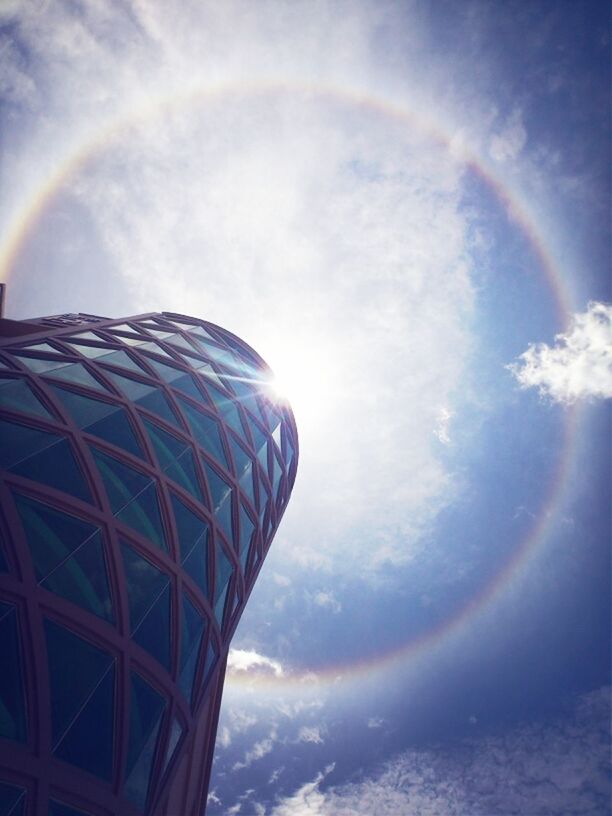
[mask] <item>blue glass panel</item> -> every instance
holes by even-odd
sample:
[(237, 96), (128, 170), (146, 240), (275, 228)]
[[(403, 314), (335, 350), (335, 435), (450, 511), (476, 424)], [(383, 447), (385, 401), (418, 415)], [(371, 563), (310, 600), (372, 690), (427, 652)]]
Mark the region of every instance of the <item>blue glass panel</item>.
[(182, 412), (186, 416), (192, 431), (196, 439), (203, 449), (212, 455), (224, 466), (228, 467), (227, 459), (223, 447), (219, 430), (218, 422), (214, 419), (203, 413), (186, 401), (179, 397)]
[(170, 465), (166, 470), (167, 476), (175, 481), (182, 486), (195, 497), (199, 501), (203, 501), (203, 497), (198, 478), (196, 472), (194, 458), (191, 450), (187, 450), (178, 460)]
[(204, 339), (197, 338), (197, 341), (208, 357), (215, 362), (217, 362), (224, 366), (228, 366), (235, 369), (238, 367), (237, 361), (232, 353)]
[(61, 439), (60, 441), (10, 468), (12, 472), (68, 493), (87, 502), (92, 500), (84, 477), (76, 461), (70, 445), (67, 439)]
[(181, 559), (184, 560), (192, 550), (195, 544), (202, 536), (206, 534), (208, 527), (207, 523), (192, 511), (175, 495), (171, 493), (171, 500), (178, 536)]
[(107, 391), (88, 371), (81, 363), (75, 363), (49, 372), (49, 375), (62, 380), (73, 383), (84, 385), (91, 388), (102, 391)]
[(115, 350), (100, 357), (99, 361), (108, 364), (142, 373), (142, 369), (124, 350)]
[(140, 555), (130, 546), (122, 542), (121, 547), (128, 593), (131, 632), (134, 632), (156, 600), (169, 582), (168, 576)]
[[(88, 345), (71, 340), (65, 339), (65, 341), (75, 348), (73, 350), (91, 359), (95, 359), (109, 354), (111, 351), (108, 346), (100, 345)], [(94, 339), (99, 343), (104, 342), (98, 337), (93, 334), (90, 339)]]
[(0, 407), (7, 409), (30, 414), (47, 418), (51, 418), (51, 415), (32, 391), (28, 383), (22, 379), (0, 379)]
[(59, 435), (50, 433), (5, 420), (0, 420), (0, 467), (9, 468), (21, 461), (55, 444), (63, 438)]
[(279, 454), (281, 450), (281, 426), (282, 425), (278, 424), (272, 433), (272, 437), (277, 446)]
[[(61, 626), (47, 619), (45, 626), (49, 672), (53, 742), (54, 746), (59, 743), (73, 723), (79, 713), (90, 699), (113, 663), (112, 656)], [(89, 735), (91, 741), (91, 733), (98, 733), (95, 727)], [(99, 727), (105, 725), (100, 722)]]
[(177, 425), (176, 416), (162, 391), (157, 388), (110, 371), (106, 370), (107, 375), (128, 398), (137, 404), (157, 415), (171, 424)]
[(228, 541), (233, 543), (232, 520), (232, 502), (231, 498), (232, 490), (231, 486), (225, 482), (207, 462), (203, 460), (210, 491), (212, 504), (211, 508), (216, 521), (220, 526)]
[(17, 623), (17, 612), (15, 607), (11, 604), (0, 602), (0, 653), (3, 657), (3, 668), (0, 672), (0, 736), (24, 743), (26, 739), (26, 723), (21, 648)]
[(189, 448), (189, 444), (173, 435), (147, 419), (142, 419), (159, 461), (160, 465), (164, 470), (169, 466), (174, 463), (177, 458)]
[[(165, 357), (173, 360), (174, 358), (155, 341), (151, 341), (145, 343), (140, 346), (138, 350), (141, 351), (145, 350), (153, 353), (157, 355)], [(147, 356), (147, 359), (150, 363), (152, 359)]]
[(152, 483), (138, 494), (132, 501), (116, 514), (116, 518), (134, 529), (161, 549), (167, 551), (167, 547), (161, 517), (156, 485)]
[(265, 472), (267, 474), (269, 473), (268, 468), (268, 461), (269, 463), (268, 454), (268, 447), (266, 443), (265, 445), (258, 450), (257, 457)]
[[(70, 361), (63, 357), (58, 357), (51, 359), (47, 359), (32, 357), (28, 357), (17, 352), (12, 352), (17, 359), (31, 370), (37, 373), (41, 373), (45, 372), (54, 371), (61, 367), (70, 365)], [(49, 347), (42, 350), (58, 353), (56, 349)]]
[(278, 491), (282, 477), (282, 468), (280, 464), (276, 455), (272, 455), (273, 465), (273, 476), (272, 481), (273, 493), (276, 498), (278, 498)]
[(63, 803), (51, 800), (49, 802), (49, 807), (48, 816), (88, 816), (90, 815), (81, 810), (77, 810)]
[(212, 637), (209, 640), (205, 662), (203, 676), (203, 684), (207, 681), (211, 674), (216, 664), (218, 656)]
[(51, 386), (54, 391), (79, 427), (137, 456), (143, 457), (142, 452), (125, 412), (120, 406), (83, 396), (59, 387)]
[(140, 808), (144, 809), (149, 788), (151, 767), (154, 759), (156, 743), (165, 706), (165, 699), (137, 674), (132, 671), (131, 682), (128, 753), (126, 767), (126, 780), (123, 794)]
[(183, 733), (183, 729), (180, 722), (176, 716), (173, 718), (162, 769), (162, 775), (164, 774), (173, 757), (178, 744)]
[(215, 612), (215, 616), (220, 627), (222, 626), (225, 603), (234, 567), (222, 547), (218, 545), (216, 549), (215, 593), (215, 603), (214, 608)]
[(180, 672), (179, 679), (179, 686), (187, 701), (191, 702), (193, 686), (200, 645), (205, 628), (205, 620), (185, 595), (183, 595), (182, 604), (183, 619), (182, 624)]
[(115, 682), (115, 670), (113, 664), (101, 679), (65, 735), (54, 750), (55, 756), (90, 773), (107, 781), (111, 781), (113, 760), (114, 710)]
[(183, 349), (193, 350), (193, 346), (183, 337), (177, 334), (174, 334), (166, 338), (166, 342)]
[(243, 474), (248, 471), (252, 464), (252, 461), (250, 457), (233, 437), (228, 434), (228, 438), (234, 461), (234, 474), (239, 481)]
[(222, 388), (223, 383), (218, 374), (208, 362), (203, 360), (195, 359), (191, 357), (187, 358), (185, 354), (183, 356), (191, 366), (197, 370), (204, 380), (213, 382)]
[(24, 789), (19, 787), (2, 782), (0, 782), (0, 816), (22, 816), (25, 808), (26, 793)]
[(171, 666), (171, 656), (170, 643), (171, 625), (170, 616), (171, 592), (169, 582), (151, 607), (133, 634), (134, 641), (153, 656), (163, 666), (170, 672)]
[(212, 384), (207, 384), (207, 389), (210, 396), (220, 414), (234, 431), (243, 436), (244, 432), (238, 409), (232, 399), (223, 393)]
[(241, 502), (240, 507), (240, 561), (244, 575), (246, 570), (251, 540), (255, 525)]
[(242, 405), (249, 409), (254, 415), (259, 416), (261, 412), (259, 406), (256, 396), (255, 389), (258, 380), (251, 381), (236, 377), (226, 379), (225, 384), (232, 389), (238, 397)]
[(121, 510), (135, 496), (144, 491), (146, 487), (152, 484), (152, 479), (115, 458), (103, 453), (92, 446), (91, 451), (104, 483), (112, 510), (114, 514)]

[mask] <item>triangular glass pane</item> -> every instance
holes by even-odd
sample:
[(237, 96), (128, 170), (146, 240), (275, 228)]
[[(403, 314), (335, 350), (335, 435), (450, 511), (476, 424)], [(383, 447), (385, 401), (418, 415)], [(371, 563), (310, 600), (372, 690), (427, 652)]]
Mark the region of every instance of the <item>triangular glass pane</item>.
[(236, 369), (238, 366), (236, 359), (232, 353), (209, 342), (201, 340), (198, 340), (200, 346), (211, 360), (220, 364), (223, 366), (227, 366), (231, 369)]
[(240, 561), (243, 572), (245, 575), (247, 565), (251, 540), (255, 525), (241, 502), (240, 505)]
[(50, 385), (52, 392), (56, 395), (75, 421), (79, 428), (85, 428), (98, 420), (111, 414), (120, 409), (117, 405), (93, 398), (84, 396), (55, 385)]
[(78, 466), (68, 440), (62, 438), (54, 445), (9, 468), (12, 472), (70, 494), (87, 502), (91, 502), (91, 496), (82, 472)]
[(184, 370), (175, 367), (147, 357), (147, 361), (152, 368), (158, 373), (165, 382), (172, 383), (180, 377), (184, 376), (185, 374)]
[(203, 685), (208, 680), (216, 664), (218, 655), (211, 636), (209, 639), (204, 667), (203, 678)]
[(187, 701), (191, 703), (192, 691), (200, 645), (205, 627), (205, 620), (185, 595), (183, 595), (182, 609), (183, 613), (179, 686)]
[(22, 653), (17, 622), (17, 611), (13, 605), (0, 602), (0, 654), (4, 656), (2, 671), (0, 671), (0, 736), (14, 741), (25, 742), (27, 738), (22, 663)]
[(58, 435), (6, 420), (0, 419), (0, 467), (8, 468), (37, 453), (54, 445), (63, 438)]
[(215, 605), (214, 610), (218, 625), (222, 627), (225, 602), (234, 568), (222, 547), (219, 544), (216, 549), (215, 591)]
[(278, 448), (279, 452), (281, 451), (281, 424), (279, 423), (275, 428), (272, 433), (272, 437)]
[(25, 807), (26, 793), (24, 789), (16, 786), (0, 782), (0, 816), (23, 816)]
[[(267, 442), (268, 438), (266, 434), (259, 428), (259, 426), (252, 422), (249, 426), (253, 439), (254, 450), (259, 454), (260, 451), (266, 447)], [(267, 463), (264, 467), (267, 473)]]
[(49, 673), (53, 746), (57, 745), (61, 740), (79, 712), (93, 693), (113, 661), (112, 656), (51, 620), (45, 619), (45, 628)]
[(141, 323), (140, 326), (145, 329), (150, 333), (163, 339), (170, 337), (175, 333), (172, 331), (164, 330), (157, 324), (153, 325), (145, 323)]
[(189, 447), (188, 443), (178, 438), (147, 419), (143, 418), (143, 422), (147, 431), (162, 469), (165, 469), (176, 461)]
[(160, 511), (156, 485), (152, 482), (148, 487), (138, 494), (132, 501), (116, 514), (116, 518), (131, 527), (162, 550), (167, 551), (167, 545), (164, 534)]
[(177, 746), (183, 733), (183, 729), (180, 722), (176, 716), (173, 718), (169, 736), (162, 770), (162, 775), (164, 774), (174, 755)]
[(254, 488), (255, 478), (252, 465), (249, 466), (242, 476), (240, 477), (239, 482), (240, 489), (247, 495), (253, 505), (255, 505), (255, 486)]
[(197, 369), (200, 375), (205, 378), (205, 382), (209, 380), (221, 387), (223, 386), (223, 382), (217, 373), (208, 362), (196, 360), (191, 358), (187, 361), (196, 369)]
[(174, 334), (166, 338), (166, 342), (170, 343), (175, 346), (185, 349), (189, 350), (193, 350), (193, 346), (183, 337), (177, 334)]
[(233, 542), (232, 525), (232, 506), (231, 497), (232, 489), (230, 485), (225, 482), (207, 462), (203, 459), (210, 491), (212, 503), (211, 508), (216, 521), (221, 527), (229, 542)]
[(166, 472), (167, 476), (172, 479), (193, 495), (199, 501), (203, 501), (203, 497), (199, 481), (196, 472), (194, 460), (191, 450), (187, 450), (178, 460), (167, 467)]
[(195, 384), (191, 376), (182, 369), (178, 369), (155, 360), (148, 359), (149, 363), (166, 382), (170, 383), (172, 387), (182, 391), (197, 400), (202, 401), (204, 397)]
[(122, 408), (118, 408), (115, 412), (104, 418), (86, 427), (86, 431), (138, 457), (145, 459), (144, 455), (135, 435), (131, 424), (125, 412)]
[(232, 453), (235, 466), (234, 471), (235, 476), (239, 480), (242, 476), (252, 465), (252, 461), (249, 456), (234, 438), (229, 434), (227, 435)]
[[(215, 338), (201, 326), (193, 326), (193, 324), (188, 328), (189, 334), (205, 340), (211, 340), (215, 341)], [(186, 326), (189, 324), (181, 324)], [(178, 322), (177, 320), (173, 322)]]
[(55, 370), (49, 373), (49, 376), (69, 382), (83, 385), (101, 391), (108, 390), (94, 378), (83, 365), (79, 363), (75, 363)]
[(269, 463), (268, 454), (268, 447), (266, 443), (265, 445), (258, 450), (257, 457), (264, 470), (265, 473), (268, 474), (268, 461)]
[(208, 393), (220, 414), (235, 432), (243, 436), (244, 432), (243, 427), (238, 410), (235, 405), (232, 398), (226, 395), (218, 389), (213, 384), (207, 384)]
[(191, 551), (184, 560), (182, 565), (184, 569), (199, 587), (205, 597), (209, 598), (208, 569), (208, 545), (209, 535), (208, 530), (193, 547)]
[[(139, 351), (145, 351), (153, 353), (157, 355), (165, 357), (171, 360), (175, 359), (155, 341), (150, 341), (140, 346)], [(151, 358), (147, 355), (145, 355), (148, 362), (151, 362)]]
[(151, 607), (134, 633), (133, 638), (135, 642), (147, 651), (165, 668), (170, 672), (171, 666), (170, 635), (170, 614), (171, 592), (169, 583)]
[(80, 332), (81, 333), (76, 334), (69, 338), (63, 337), (60, 339), (64, 342), (76, 342), (83, 339), (88, 340), (92, 340), (97, 342), (101, 342), (101, 338), (93, 332), (90, 331)]
[(42, 587), (80, 606), (107, 621), (113, 622), (113, 612), (108, 579), (106, 561), (100, 532), (96, 532), (92, 537), (76, 550), (70, 558), (59, 566), (41, 582)]
[(21, 347), (21, 350), (46, 352), (50, 352), (56, 354), (60, 353), (57, 348), (48, 343), (37, 343)]
[(194, 545), (206, 532), (208, 528), (208, 524), (187, 507), (178, 497), (171, 493), (171, 500), (179, 542), (181, 560), (184, 560), (191, 551)]
[(98, 527), (20, 494), (12, 493), (22, 523), (33, 562), (37, 580), (41, 581), (84, 542), (99, 531)]
[(273, 493), (276, 498), (278, 498), (278, 492), (280, 484), (282, 477), (282, 468), (280, 464), (276, 455), (273, 455), (272, 459), (273, 461), (273, 480), (272, 478)]
[[(110, 353), (109, 347), (101, 345), (99, 346), (87, 345), (77, 341), (65, 340), (73, 347), (73, 350), (91, 359), (95, 359), (101, 357)], [(102, 342), (100, 337), (94, 337), (98, 342)]]
[(115, 350), (107, 353), (104, 357), (100, 358), (99, 362), (103, 362), (105, 364), (109, 364), (135, 371), (141, 374), (142, 370), (141, 368), (124, 350)]
[(121, 510), (135, 496), (143, 491), (152, 481), (151, 477), (143, 474), (115, 458), (110, 456), (91, 446), (91, 451), (104, 483), (112, 510), (114, 514)]
[(131, 546), (121, 541), (121, 547), (127, 587), (130, 618), (130, 631), (133, 633), (160, 594), (169, 582), (168, 576), (140, 555)]
[(155, 387), (132, 378), (110, 371), (105, 371), (106, 376), (133, 402), (137, 402), (144, 397), (151, 394), (156, 391)]
[(6, 379), (0, 379), (0, 408), (3, 408), (20, 412), (27, 413), (46, 418), (51, 418), (51, 415), (31, 389), (28, 383), (22, 379)]
[(136, 401), (141, 407), (159, 416), (171, 425), (178, 426), (177, 418), (164, 393), (158, 389), (153, 389), (149, 395), (142, 397)]
[[(54, 751), (55, 756), (105, 780), (110, 781), (113, 767), (114, 702), (115, 684), (115, 671), (113, 665), (106, 673), (93, 692), (78, 716)], [(91, 738), (95, 733), (95, 739)]]
[(156, 743), (166, 702), (163, 697), (136, 673), (132, 672), (131, 683), (128, 753), (126, 767), (126, 780), (123, 794), (143, 810), (146, 802)]
[(182, 413), (186, 416), (192, 431), (196, 439), (203, 449), (218, 460), (223, 466), (228, 467), (227, 460), (221, 439), (218, 424), (216, 420), (201, 412), (179, 396)]
[(132, 326), (126, 323), (122, 324), (112, 325), (112, 331), (113, 333), (117, 331), (123, 331), (134, 334), (137, 334), (137, 330)]

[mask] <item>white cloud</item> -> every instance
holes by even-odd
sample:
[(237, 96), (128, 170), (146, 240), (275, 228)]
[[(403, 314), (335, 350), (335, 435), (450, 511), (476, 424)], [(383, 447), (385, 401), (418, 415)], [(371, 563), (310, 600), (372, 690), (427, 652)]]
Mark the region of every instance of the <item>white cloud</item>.
[(342, 605), (331, 590), (321, 590), (312, 594), (307, 592), (304, 595), (315, 605), (329, 610), (336, 615), (342, 611)]
[(267, 737), (256, 742), (251, 749), (246, 752), (243, 761), (236, 762), (232, 767), (232, 771), (240, 770), (248, 767), (254, 762), (262, 758), (271, 752), (278, 737), (277, 731), (273, 728)]
[(433, 432), (442, 444), (450, 444), (449, 428), (451, 419), (452, 419), (456, 413), (445, 407), (439, 409), (437, 417), (439, 422)]
[(323, 744), (324, 740), (322, 734), (322, 730), (320, 726), (302, 726), (299, 730), (297, 740), (299, 742), (318, 744)]
[(580, 698), (570, 716), (553, 721), (524, 724), (503, 734), (464, 739), (451, 746), (434, 746), (430, 749), (406, 751), (387, 763), (379, 773), (359, 781), (321, 791), (320, 787), (330, 768), (277, 804), (272, 816), (347, 816), (354, 813), (375, 813), (380, 816), (414, 813), (420, 816), (506, 816), (511, 813), (521, 816), (553, 816), (560, 813), (578, 813), (593, 816), (606, 812), (610, 799), (609, 719), (610, 709), (610, 688), (605, 688)]
[(285, 674), (282, 664), (278, 661), (260, 654), (254, 650), (230, 649), (228, 658), (227, 669), (227, 677), (246, 675), (255, 676), (270, 676), (281, 677)]
[(523, 149), (527, 141), (527, 133), (523, 121), (522, 113), (519, 108), (515, 108), (508, 116), (503, 126), (499, 129), (497, 133), (491, 137), (489, 147), (489, 153), (494, 160), (501, 163), (514, 160), (516, 159)]
[(580, 398), (596, 397), (601, 398), (612, 397), (612, 306), (598, 302), (590, 302), (586, 312), (575, 314), (568, 332), (556, 336), (554, 347), (541, 343), (532, 345), (509, 367), (522, 388), (536, 387), (542, 395), (548, 396), (557, 402), (571, 403)]

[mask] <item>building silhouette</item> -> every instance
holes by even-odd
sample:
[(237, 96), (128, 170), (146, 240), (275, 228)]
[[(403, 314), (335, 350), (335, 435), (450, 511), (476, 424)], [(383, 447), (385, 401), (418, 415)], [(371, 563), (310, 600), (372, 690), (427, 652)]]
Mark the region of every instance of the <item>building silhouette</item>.
[(79, 313), (19, 322), (0, 318), (0, 789), (1, 816), (100, 816), (142, 814), (189, 816), (204, 813), (229, 642), (289, 498), (296, 471), (298, 451), (296, 424), (288, 407), (270, 402), (261, 384), (270, 374), (265, 362), (241, 340), (217, 326), (181, 314), (161, 313), (114, 320)]

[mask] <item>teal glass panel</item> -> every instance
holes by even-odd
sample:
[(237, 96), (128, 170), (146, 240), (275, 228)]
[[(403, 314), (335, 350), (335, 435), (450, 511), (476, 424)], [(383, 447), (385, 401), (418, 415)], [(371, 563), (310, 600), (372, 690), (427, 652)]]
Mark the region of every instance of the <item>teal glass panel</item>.
[(172, 383), (176, 380), (185, 375), (184, 371), (175, 367), (147, 357), (147, 362), (160, 376), (166, 383)]
[(193, 350), (193, 346), (184, 338), (181, 335), (175, 334), (167, 337), (166, 342), (170, 343), (175, 346), (182, 349)]
[(101, 338), (92, 331), (85, 331), (74, 335), (70, 338), (61, 338), (63, 342), (77, 342), (82, 339), (95, 341), (100, 342)]
[(133, 634), (134, 641), (153, 656), (157, 661), (170, 672), (171, 666), (170, 635), (170, 617), (171, 591), (169, 581), (166, 586), (145, 615)]
[(211, 508), (217, 523), (221, 528), (229, 542), (233, 542), (232, 521), (232, 502), (231, 498), (232, 490), (231, 486), (225, 482), (207, 462), (203, 460), (211, 496), (212, 503)]
[(91, 496), (84, 477), (77, 463), (69, 443), (67, 439), (61, 439), (55, 445), (48, 447), (9, 469), (14, 473), (68, 493), (87, 502), (91, 502)]
[(255, 506), (255, 475), (252, 466), (251, 464), (240, 478), (239, 483), (241, 489), (250, 499)]
[(182, 565), (185, 570), (200, 588), (205, 597), (209, 597), (208, 568), (208, 545), (209, 535), (208, 530), (195, 545), (191, 551), (184, 560)]
[(273, 493), (276, 498), (278, 498), (278, 492), (283, 473), (282, 472), (282, 468), (280, 464), (276, 455), (272, 455), (273, 465), (273, 474), (272, 481)]
[[(267, 411), (268, 415), (268, 426), (270, 431), (272, 432), (280, 426), (281, 419), (278, 415), (272, 408), (268, 407)], [(280, 448), (280, 438), (278, 442)]]
[(171, 500), (179, 541), (179, 546), (181, 558), (183, 561), (191, 551), (196, 542), (206, 533), (208, 526), (206, 522), (193, 512), (175, 495), (171, 493)]
[(194, 458), (191, 450), (188, 450), (175, 462), (170, 465), (166, 470), (167, 475), (183, 487), (197, 499), (203, 502), (203, 497), (195, 467)]
[(113, 623), (113, 614), (105, 555), (101, 533), (97, 532), (88, 540), (66, 561), (59, 566), (40, 583), (42, 587), (86, 609), (101, 618)]
[(145, 488), (153, 483), (151, 477), (147, 476), (92, 446), (91, 451), (104, 483), (113, 513), (116, 514), (131, 501), (133, 497), (143, 492)]
[(180, 722), (176, 716), (173, 718), (165, 754), (162, 770), (162, 775), (164, 774), (168, 766), (172, 760), (177, 747), (183, 733), (183, 729)]
[(109, 353), (107, 349), (107, 353), (102, 357), (100, 357), (99, 362), (101, 362), (123, 368), (142, 373), (142, 369), (124, 350), (114, 350)]
[[(12, 352), (19, 361), (36, 373), (41, 373), (53, 371), (61, 367), (70, 365), (70, 361), (58, 356), (53, 359), (45, 359), (33, 357), (28, 357), (17, 352)], [(47, 351), (51, 351), (57, 354), (57, 349), (48, 347), (43, 350)]]
[(126, 581), (128, 592), (128, 598), (130, 617), (130, 632), (134, 632), (142, 621), (147, 613), (170, 581), (168, 576), (139, 554), (131, 546), (121, 541), (121, 547)]
[(238, 481), (247, 472), (252, 465), (252, 461), (249, 455), (244, 450), (238, 442), (236, 442), (232, 436), (228, 434), (228, 438), (234, 462), (234, 473)]
[(49, 374), (55, 378), (69, 382), (84, 385), (93, 389), (103, 391), (107, 391), (88, 371), (81, 363), (75, 363), (55, 370)]
[[(165, 357), (170, 359), (174, 359), (166, 350), (162, 349), (158, 343), (154, 341), (150, 341), (145, 343), (140, 346), (139, 351), (146, 351), (151, 352), (157, 355)], [(151, 358), (147, 357), (147, 361), (151, 362)]]
[[(206, 341), (211, 340), (215, 341), (215, 338), (201, 326), (195, 326), (192, 324), (188, 324), (182, 323), (182, 325), (187, 327), (190, 335), (194, 336), (197, 338), (203, 339)], [(173, 321), (178, 323), (181, 321)]]
[(207, 384), (208, 393), (220, 414), (233, 430), (240, 435), (244, 434), (243, 426), (241, 421), (239, 412), (232, 399), (223, 393), (212, 384)]
[(207, 681), (211, 674), (217, 662), (218, 655), (212, 637), (209, 639), (203, 673), (203, 684)]
[[(266, 448), (268, 437), (255, 423), (250, 423), (249, 427), (253, 438), (253, 445), (255, 452), (259, 454), (262, 449)], [(267, 464), (264, 466), (267, 473)]]
[(23, 816), (25, 808), (26, 796), (26, 791), (22, 788), (2, 782), (0, 782), (0, 816)]
[(269, 459), (268, 458), (268, 445), (264, 443), (264, 446), (258, 449), (257, 457), (265, 473), (267, 474), (269, 473), (268, 466)]
[(213, 362), (217, 362), (225, 366), (236, 369), (238, 365), (234, 356), (231, 352), (216, 345), (209, 341), (198, 338), (198, 342), (205, 353)]
[(218, 423), (216, 420), (203, 413), (189, 403), (179, 397), (182, 411), (187, 418), (192, 431), (196, 439), (203, 449), (215, 457), (223, 466), (228, 467), (227, 459), (225, 453), (222, 443)]
[[(73, 346), (75, 351), (91, 359), (95, 359), (109, 354), (109, 350), (108, 346), (99, 345), (95, 346), (90, 345), (86, 345), (77, 341), (69, 340), (64, 340), (72, 346)], [(94, 336), (92, 338), (101, 343), (101, 338)]]
[(64, 736), (54, 749), (55, 756), (106, 781), (110, 781), (112, 777), (113, 761), (114, 713), (115, 681), (115, 668), (112, 664), (97, 685)]
[(240, 505), (240, 538), (239, 553), (241, 566), (244, 574), (246, 574), (246, 570), (252, 536), (255, 529), (254, 523), (241, 502)]
[(244, 406), (257, 416), (261, 413), (256, 396), (255, 389), (258, 381), (250, 380), (238, 377), (226, 378), (225, 384), (234, 391), (243, 406)]
[(120, 511), (115, 514), (117, 519), (134, 529), (161, 549), (167, 551), (167, 545), (162, 523), (156, 485), (151, 483)]
[(210, 381), (221, 387), (224, 385), (218, 374), (208, 362), (189, 358), (187, 361), (195, 368), (204, 379), (205, 381)]
[(31, 389), (28, 383), (22, 379), (0, 379), (0, 407), (7, 409), (30, 414), (47, 418), (51, 418), (51, 415)]
[(140, 323), (139, 327), (143, 328), (154, 335), (163, 339), (171, 337), (175, 332), (163, 329), (157, 324)]
[(231, 579), (234, 567), (222, 548), (219, 544), (216, 549), (216, 557), (214, 611), (219, 626), (222, 627), (223, 619), (223, 613)]
[(139, 457), (143, 457), (142, 451), (126, 414), (120, 406), (83, 396), (59, 387), (51, 386), (53, 391), (60, 399), (79, 427)]
[(75, 809), (62, 803), (53, 800), (49, 800), (49, 807), (48, 816), (90, 816), (83, 811)]
[(161, 467), (165, 469), (175, 462), (177, 458), (189, 448), (189, 444), (163, 429), (149, 420), (143, 418), (143, 422), (155, 451)]
[(37, 453), (57, 443), (63, 438), (59, 435), (32, 428), (6, 420), (0, 420), (0, 467), (9, 468)]
[(136, 673), (132, 672), (131, 677), (128, 754), (126, 765), (126, 778), (123, 794), (142, 810), (146, 803), (150, 781), (150, 775), (155, 753), (155, 748), (166, 703), (163, 697)]
[(176, 425), (177, 423), (176, 417), (164, 394), (157, 388), (107, 370), (105, 373), (130, 400), (164, 419), (171, 424)]
[[(113, 663), (112, 656), (58, 624), (46, 619), (45, 628), (49, 673), (53, 746), (57, 746), (87, 703)], [(91, 742), (91, 733), (97, 733), (97, 727), (88, 735)]]
[(17, 622), (17, 611), (14, 605), (0, 602), (0, 653), (3, 657), (3, 667), (0, 673), (0, 736), (14, 741), (25, 742), (27, 738), (24, 693), (24, 683), (22, 667), (22, 653)]
[(199, 649), (205, 628), (205, 619), (196, 609), (187, 597), (183, 594), (182, 603), (181, 658), (180, 663), (179, 686), (186, 700), (191, 703), (193, 686), (199, 653)]
[(117, 324), (112, 326), (112, 333), (123, 331), (133, 334), (137, 334), (137, 329), (127, 323)]

